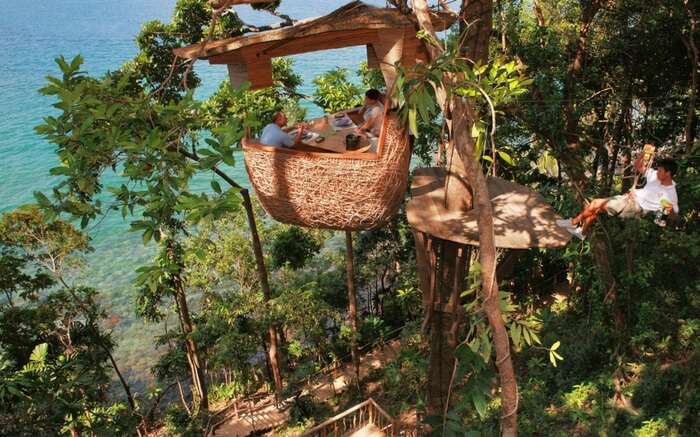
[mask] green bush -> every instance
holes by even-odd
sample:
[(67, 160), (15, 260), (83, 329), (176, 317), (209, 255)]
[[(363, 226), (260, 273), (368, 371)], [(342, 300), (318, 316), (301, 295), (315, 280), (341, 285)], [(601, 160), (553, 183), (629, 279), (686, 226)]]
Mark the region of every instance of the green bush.
[(348, 71), (343, 68), (336, 68), (317, 77), (312, 81), (316, 87), (314, 93), (315, 103), (322, 107), (326, 113), (332, 113), (357, 106), (362, 104), (362, 99), (361, 88), (347, 80)]
[(317, 254), (321, 248), (321, 244), (307, 231), (297, 226), (290, 226), (275, 235), (272, 245), (271, 255), (273, 268), (280, 268), (284, 266), (288, 266), (295, 270), (304, 267), (310, 258)]
[(179, 404), (171, 404), (166, 411), (164, 421), (166, 430), (169, 436), (188, 437), (201, 437), (203, 426), (201, 419), (198, 417), (191, 417)]

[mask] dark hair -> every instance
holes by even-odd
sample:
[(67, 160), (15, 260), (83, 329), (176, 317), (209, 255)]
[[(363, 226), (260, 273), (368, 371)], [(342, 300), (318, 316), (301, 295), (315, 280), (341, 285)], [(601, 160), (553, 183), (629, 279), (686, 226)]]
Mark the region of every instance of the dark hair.
[(671, 173), (672, 176), (676, 176), (675, 175), (678, 169), (678, 165), (677, 164), (674, 160), (666, 158), (662, 159), (660, 159), (656, 160), (656, 161), (657, 168), (662, 168)]
[(373, 100), (379, 100), (381, 96), (381, 93), (376, 89), (370, 89), (366, 91), (365, 96), (370, 99)]
[(276, 123), (279, 117), (283, 115), (284, 114), (283, 111), (278, 111), (274, 112), (271, 119), (272, 121), (272, 123)]

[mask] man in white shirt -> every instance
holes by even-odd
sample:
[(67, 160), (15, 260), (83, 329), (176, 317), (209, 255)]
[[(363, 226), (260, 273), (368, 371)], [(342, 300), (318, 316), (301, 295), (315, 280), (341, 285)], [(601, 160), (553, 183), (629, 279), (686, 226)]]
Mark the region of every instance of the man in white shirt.
[[(599, 213), (606, 212), (610, 215), (625, 218), (635, 218), (640, 217), (649, 212), (664, 210), (669, 216), (674, 216), (679, 212), (678, 201), (675, 183), (672, 179), (677, 169), (677, 164), (669, 159), (661, 159), (656, 162), (657, 170), (647, 169), (644, 175), (647, 181), (645, 186), (640, 189), (634, 189), (626, 194), (605, 198), (593, 199), (584, 209), (581, 213), (572, 219), (558, 220), (557, 224), (568, 229), (571, 233), (583, 240), (587, 232)], [(635, 168), (640, 174), (643, 170), (642, 155), (640, 155), (635, 162)]]
[(301, 141), (304, 134), (304, 126), (299, 124), (298, 133), (294, 136), (289, 134), (283, 129), (287, 124), (288, 121), (286, 116), (283, 112), (279, 111), (273, 115), (272, 122), (265, 126), (260, 137), (260, 143), (274, 147), (290, 147), (301, 144)]
[(365, 94), (365, 105), (360, 109), (359, 114), (363, 116), (364, 123), (358, 128), (358, 133), (370, 136), (379, 137), (384, 115), (384, 107), (380, 100), (381, 94), (377, 89), (369, 89)]

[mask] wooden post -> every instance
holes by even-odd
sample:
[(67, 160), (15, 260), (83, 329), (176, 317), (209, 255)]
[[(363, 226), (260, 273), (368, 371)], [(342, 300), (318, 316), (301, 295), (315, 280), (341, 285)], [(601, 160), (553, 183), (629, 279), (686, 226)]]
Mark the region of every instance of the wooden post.
[(352, 334), (351, 345), (351, 355), (355, 372), (355, 379), (359, 393), (361, 393), (360, 380), (360, 364), (358, 344), (357, 300), (355, 291), (354, 276), (353, 251), (352, 244), (352, 232), (346, 229), (346, 271), (348, 294), (348, 320), (350, 324)]
[[(251, 235), (252, 243), (258, 275), (266, 304), (271, 300), (271, 293), (261, 245), (258, 233), (251, 200), (247, 189), (242, 188), (240, 192), (243, 198), (243, 202), (246, 212)], [(276, 329), (271, 323), (268, 327), (268, 337), (269, 347), (268, 352), (275, 390), (276, 399), (279, 399), (283, 388), (282, 384), (278, 352)]]
[(380, 68), (383, 74), (386, 84), (387, 90), (391, 90), (397, 74), (394, 64), (402, 59), (403, 53), (404, 29), (386, 29), (377, 32), (378, 40), (373, 45), (375, 55), (380, 61)]

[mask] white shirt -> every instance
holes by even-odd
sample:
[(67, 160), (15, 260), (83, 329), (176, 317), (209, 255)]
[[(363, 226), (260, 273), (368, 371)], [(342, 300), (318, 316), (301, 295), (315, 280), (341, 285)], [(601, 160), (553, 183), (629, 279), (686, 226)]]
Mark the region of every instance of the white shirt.
[(363, 118), (366, 123), (370, 118), (374, 118), (374, 122), (369, 126), (369, 130), (371, 134), (378, 137), (380, 135), (383, 118), (384, 108), (381, 103), (377, 102), (376, 104), (370, 106), (366, 106), (363, 114)]
[(661, 199), (665, 198), (672, 204), (674, 212), (679, 212), (677, 192), (675, 188), (676, 184), (672, 181), (672, 185), (662, 185), (657, 177), (657, 170), (648, 169), (645, 174), (647, 180), (646, 184), (643, 188), (635, 190), (635, 198), (639, 206), (645, 211), (657, 211), (662, 209), (661, 203)]
[(275, 123), (271, 123), (266, 125), (262, 132), (260, 139), (261, 144), (276, 147), (290, 147), (294, 145), (295, 139), (289, 134), (285, 132)]

